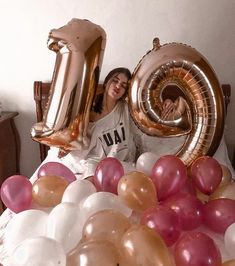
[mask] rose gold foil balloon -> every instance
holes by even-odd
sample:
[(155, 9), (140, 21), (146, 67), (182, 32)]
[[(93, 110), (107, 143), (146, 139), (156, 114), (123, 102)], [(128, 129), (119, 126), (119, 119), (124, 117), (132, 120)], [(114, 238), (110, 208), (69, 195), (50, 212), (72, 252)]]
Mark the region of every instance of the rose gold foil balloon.
[[(123, 265), (121, 264), (120, 263), (120, 255), (116, 246), (110, 242), (105, 240), (94, 240), (79, 244), (78, 246), (67, 255), (67, 266), (92, 266), (97, 265), (108, 266), (112, 266)], [(126, 266), (128, 265), (127, 263)]]
[[(153, 42), (153, 49), (145, 54), (136, 67), (131, 80), (131, 85), (129, 93), (129, 101), (131, 114), (139, 128), (148, 135), (161, 137), (178, 136), (188, 134), (184, 144), (176, 154), (184, 161), (186, 165), (190, 165), (197, 157), (208, 154), (213, 155), (219, 145), (223, 130), (225, 111), (222, 91), (217, 77), (214, 71), (205, 57), (192, 47), (178, 43), (172, 43), (161, 45), (158, 38), (155, 38)], [(181, 109), (177, 109), (180, 114), (166, 119), (162, 114), (164, 99), (169, 98), (171, 93), (176, 88), (184, 99), (185, 111), (181, 113)]]
[(116, 211), (110, 210), (105, 210), (98, 212), (91, 216), (86, 222), (83, 228), (83, 241), (87, 241), (93, 239), (101, 239), (108, 240), (115, 244), (119, 245), (120, 243), (121, 238), (123, 235), (131, 225), (130, 222), (127, 217), (126, 217), (122, 214)]
[(146, 175), (145, 174), (140, 172), (135, 171), (129, 173), (125, 175), (119, 180), (118, 187), (118, 195), (125, 204), (132, 209), (136, 211), (143, 211), (150, 207), (156, 206), (157, 204), (157, 197), (156, 190), (154, 184), (150, 178)]
[(161, 237), (152, 229), (148, 228), (147, 226), (141, 225), (137, 225), (131, 227), (124, 235), (121, 242), (121, 251), (123, 256), (126, 261), (125, 266), (147, 265), (150, 266), (173, 266), (172, 257), (165, 244)]
[[(56, 53), (56, 58), (49, 98), (44, 116), (42, 122), (34, 125), (31, 130), (31, 135), (34, 140), (50, 146), (56, 146), (64, 150), (80, 149), (84, 145), (88, 145), (89, 141), (87, 137), (87, 128), (89, 120), (89, 113), (93, 98), (96, 92), (106, 39), (106, 35), (103, 29), (99, 26), (87, 20), (77, 19), (72, 19), (67, 25), (51, 31), (49, 35), (48, 48)], [(74, 146), (70, 141), (79, 140), (80, 144)]]
[(68, 182), (64, 179), (62, 177), (56, 176), (43, 176), (38, 179), (38, 181), (37, 179), (33, 185), (33, 189), (32, 194), (34, 202), (35, 202), (39, 205), (45, 207), (53, 207), (60, 203), (64, 192), (67, 186), (68, 186)]
[(224, 262), (221, 266), (235, 266), (235, 259), (231, 260), (228, 260)]
[(221, 186), (217, 189), (215, 191), (211, 196), (210, 194), (209, 200), (212, 200), (222, 198), (227, 198), (233, 200), (235, 200), (235, 183), (229, 183), (231, 184), (227, 184), (223, 186)]

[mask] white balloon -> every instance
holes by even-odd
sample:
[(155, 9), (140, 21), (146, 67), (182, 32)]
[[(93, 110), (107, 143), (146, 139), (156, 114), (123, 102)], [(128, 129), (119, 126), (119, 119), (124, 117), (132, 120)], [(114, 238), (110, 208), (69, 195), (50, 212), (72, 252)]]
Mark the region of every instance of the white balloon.
[(65, 190), (62, 198), (62, 202), (70, 202), (79, 204), (81, 201), (85, 199), (90, 195), (96, 192), (96, 188), (95, 187), (90, 181), (86, 180), (77, 180), (75, 181), (70, 183)]
[(98, 192), (89, 196), (80, 206), (81, 214), (83, 218), (83, 225), (89, 217), (97, 212), (102, 210), (109, 209), (121, 212), (121, 213), (127, 217), (130, 217), (132, 210), (121, 202), (120, 198), (116, 195), (112, 193), (108, 192)]
[(231, 224), (226, 230), (224, 236), (224, 242), (226, 251), (230, 254), (229, 255), (233, 256), (234, 259), (235, 257), (235, 223)]
[(77, 245), (80, 240), (82, 235), (82, 231), (81, 216), (79, 212), (79, 208), (77, 204), (71, 203), (61, 203), (56, 206), (52, 210), (48, 217), (47, 226), (47, 236), (52, 238), (58, 241), (63, 247), (66, 254)]
[(46, 225), (48, 217), (48, 214), (40, 210), (26, 210), (16, 214), (10, 221), (6, 227), (5, 232), (5, 248), (9, 255), (11, 254), (15, 247), (23, 241), (28, 238), (40, 236), (45, 236), (46, 234)]
[(152, 169), (156, 161), (160, 158), (159, 155), (155, 154), (151, 152), (146, 152), (142, 154), (138, 157), (138, 158), (136, 162), (136, 167), (137, 171), (144, 173), (148, 176), (151, 176)]
[(20, 243), (16, 248), (13, 253), (10, 260), (10, 265), (13, 266), (66, 266), (66, 255), (62, 247), (58, 242), (53, 239), (41, 236), (33, 238), (29, 238)]

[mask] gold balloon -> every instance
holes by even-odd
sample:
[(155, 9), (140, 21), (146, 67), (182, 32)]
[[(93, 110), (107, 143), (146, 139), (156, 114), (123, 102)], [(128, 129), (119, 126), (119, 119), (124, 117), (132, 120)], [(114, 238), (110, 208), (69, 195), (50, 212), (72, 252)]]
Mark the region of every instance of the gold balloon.
[(223, 186), (221, 186), (218, 188), (210, 195), (209, 200), (212, 200), (222, 198), (226, 198), (230, 199), (235, 200), (235, 183), (230, 183), (228, 184), (227, 184)]
[[(33, 139), (41, 143), (51, 146), (55, 146), (65, 150), (79, 149), (84, 146), (88, 145), (89, 141), (87, 135), (87, 129), (91, 104), (95, 95), (101, 67), (106, 40), (106, 35), (103, 29), (99, 26), (87, 20), (77, 19), (72, 19), (68, 24), (58, 29), (54, 29), (49, 33), (48, 48), (56, 53), (56, 60), (51, 85), (49, 98), (44, 116), (43, 121), (34, 125), (31, 130), (31, 135)], [(70, 142), (74, 140), (80, 140), (79, 146)]]
[[(183, 44), (175, 43), (165, 44), (161, 46), (157, 37), (153, 41), (154, 48), (144, 56), (136, 67), (131, 80), (131, 87), (129, 93), (129, 101), (131, 114), (136, 123), (142, 131), (151, 136), (164, 137), (170, 137), (179, 136), (187, 134), (185, 141), (181, 148), (176, 155), (183, 160), (186, 165), (190, 165), (197, 157), (205, 155), (213, 155), (219, 145), (223, 132), (225, 109), (222, 91), (216, 75), (209, 63), (200, 53), (193, 48)], [(178, 116), (178, 115), (166, 118), (162, 116), (162, 112), (165, 99), (170, 98), (175, 90), (179, 91), (179, 96), (185, 99), (185, 112)], [(177, 108), (176, 111), (181, 113), (181, 108)]]
[(61, 177), (57, 176), (42, 176), (34, 182), (32, 192), (32, 197), (34, 202), (41, 206), (46, 207), (53, 207), (60, 203), (64, 192), (69, 183)]
[(114, 266), (121, 265), (120, 262), (120, 255), (118, 250), (114, 244), (108, 241), (104, 240), (93, 240), (83, 243), (81, 243), (67, 255), (67, 261), (66, 265), (69, 266), (92, 266), (96, 265), (109, 266)]
[(224, 262), (222, 265), (223, 266), (235, 266), (235, 259), (231, 260), (229, 260)]
[(117, 245), (121, 244), (120, 243), (121, 238), (123, 235), (131, 225), (131, 224), (127, 217), (120, 213), (112, 210), (104, 210), (96, 213), (90, 217), (89, 218), (86, 222), (83, 228), (83, 232), (82, 241), (87, 241), (93, 239), (101, 239), (108, 240)]
[(124, 258), (126, 262), (126, 266), (146, 265), (151, 266), (173, 266), (173, 260), (171, 255), (169, 251), (161, 237), (153, 230), (146, 226), (138, 225), (131, 227), (124, 235), (121, 242), (120, 249)]
[(143, 173), (135, 171), (131, 172), (130, 172), (122, 177), (119, 181), (118, 186), (118, 195), (125, 204), (132, 209), (136, 211), (143, 211), (150, 207), (156, 206), (157, 204), (157, 195), (156, 191), (155, 186), (152, 181), (148, 176)]

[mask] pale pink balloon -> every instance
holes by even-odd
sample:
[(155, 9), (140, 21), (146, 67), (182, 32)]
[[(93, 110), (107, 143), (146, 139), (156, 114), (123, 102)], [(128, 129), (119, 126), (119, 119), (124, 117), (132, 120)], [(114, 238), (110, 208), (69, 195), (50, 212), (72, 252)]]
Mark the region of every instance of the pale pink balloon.
[(75, 174), (66, 166), (58, 162), (48, 162), (40, 166), (37, 174), (39, 179), (42, 176), (59, 176), (63, 178), (69, 182), (70, 183), (76, 180)]
[(118, 183), (120, 179), (124, 174), (124, 169), (121, 163), (118, 159), (110, 157), (107, 157), (99, 162), (96, 168), (93, 179), (93, 183), (94, 183), (98, 191), (102, 191), (109, 192), (116, 194), (117, 194), (117, 189)]
[(199, 158), (192, 164), (190, 171), (191, 176), (194, 183), (197, 188), (202, 192), (207, 195), (209, 195), (215, 191), (215, 190), (219, 185), (222, 179), (223, 174), (222, 169), (220, 165), (217, 160), (211, 157), (207, 156), (203, 156)]
[(198, 227), (202, 224), (203, 218), (203, 205), (201, 201), (194, 196), (184, 192), (180, 192), (168, 198), (163, 202), (163, 206), (168, 207), (172, 209), (177, 212), (180, 218), (181, 225), (183, 230), (190, 230), (194, 229)]
[(176, 242), (179, 237), (181, 233), (181, 228), (179, 216), (176, 212), (171, 209), (167, 207), (161, 206), (156, 206), (158, 207), (151, 208), (142, 213), (141, 218), (141, 224), (146, 225), (150, 228), (154, 229), (161, 236), (165, 242), (167, 246), (171, 246)]
[(178, 241), (175, 246), (174, 253), (176, 266), (197, 266), (201, 265), (206, 266), (221, 266), (222, 262), (220, 251), (214, 242), (212, 238), (205, 234), (200, 232), (192, 231), (183, 234)]
[(15, 175), (8, 177), (3, 183), (1, 187), (1, 197), (2, 201), (5, 205), (8, 208), (14, 212), (17, 213), (21, 212), (21, 211), (29, 209), (32, 199), (32, 185), (28, 178), (24, 176), (20, 175)]
[(161, 201), (174, 194), (177, 192), (184, 186), (187, 179), (187, 169), (183, 162), (176, 156), (172, 155), (165, 155), (167, 156), (163, 156), (154, 164), (151, 177), (156, 187), (158, 198)]
[(203, 216), (205, 225), (212, 230), (218, 233), (224, 233), (229, 226), (234, 223), (235, 223), (235, 200), (228, 199), (224, 198), (219, 198), (221, 199), (217, 199), (210, 201), (204, 205), (203, 210)]

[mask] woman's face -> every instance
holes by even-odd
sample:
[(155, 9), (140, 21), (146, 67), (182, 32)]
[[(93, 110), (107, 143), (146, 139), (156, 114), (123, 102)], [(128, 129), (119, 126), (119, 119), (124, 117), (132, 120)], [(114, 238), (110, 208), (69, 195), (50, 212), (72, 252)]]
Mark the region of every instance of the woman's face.
[(110, 78), (110, 79), (107, 83), (106, 88), (107, 96), (108, 96), (114, 100), (118, 100), (124, 95), (126, 90), (127, 90), (128, 84), (128, 79), (126, 75), (122, 73), (117, 74)]

